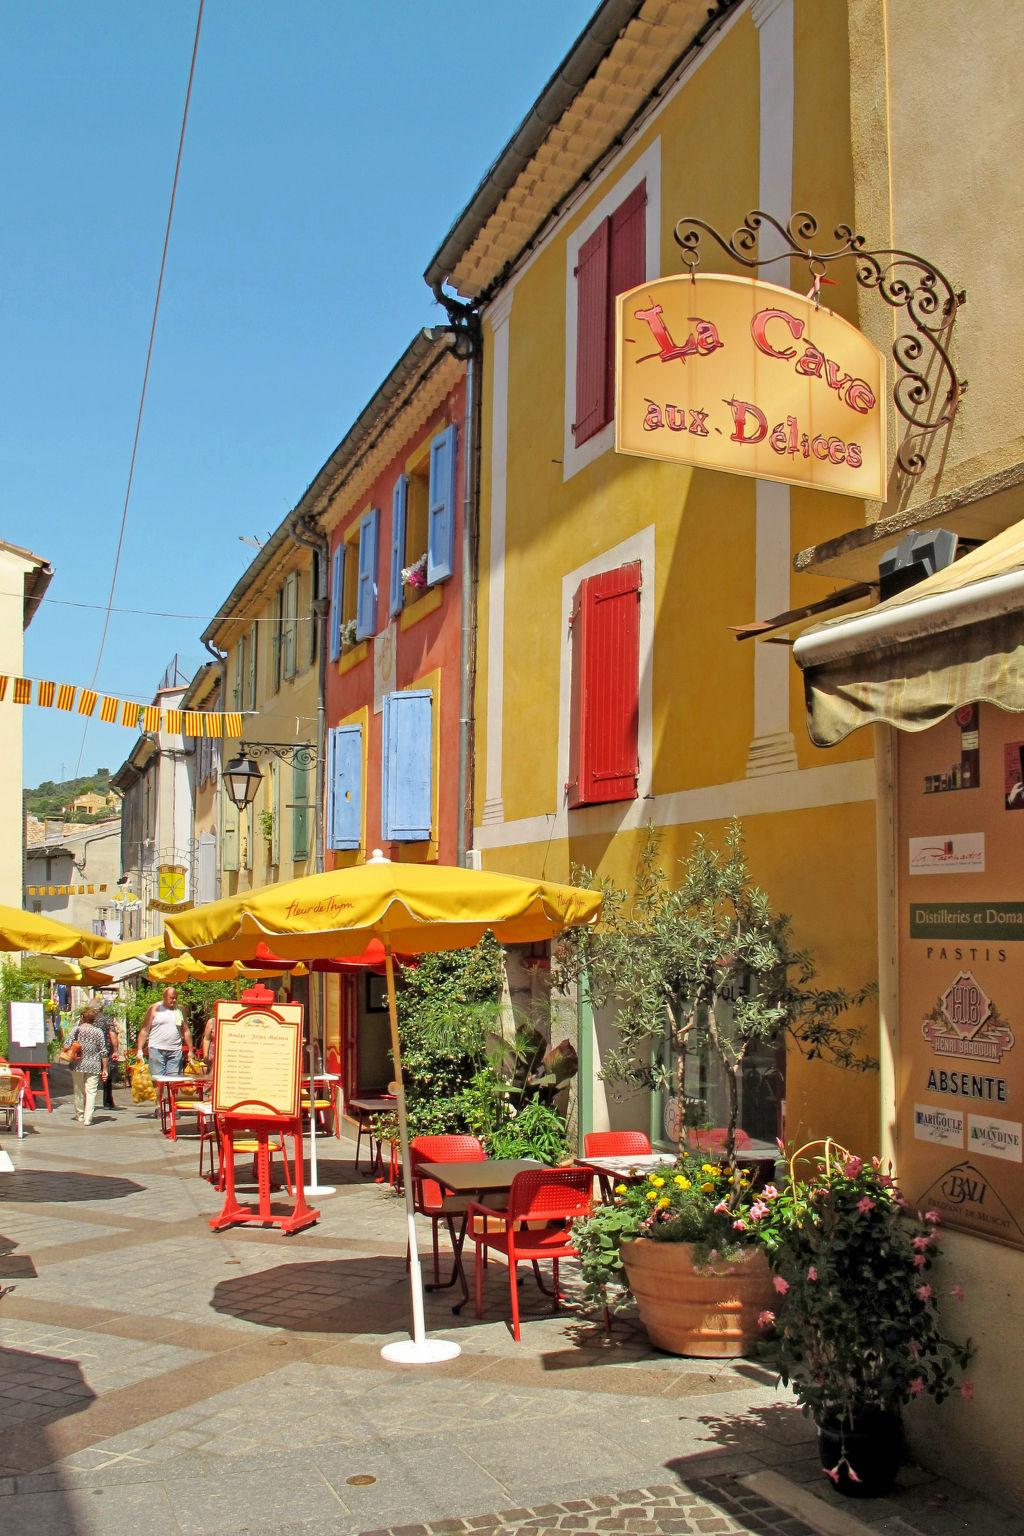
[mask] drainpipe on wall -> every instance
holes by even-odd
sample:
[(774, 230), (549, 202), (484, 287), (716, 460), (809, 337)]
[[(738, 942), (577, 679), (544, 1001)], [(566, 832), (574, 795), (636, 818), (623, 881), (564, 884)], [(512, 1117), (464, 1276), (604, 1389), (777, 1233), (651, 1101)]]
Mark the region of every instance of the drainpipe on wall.
[(480, 371), (482, 330), (478, 309), (443, 292), (439, 282), (431, 286), (436, 299), (446, 310), (454, 339), (452, 348), (454, 355), (467, 363), (464, 420), (464, 488), (461, 551), (460, 677), (459, 703), (457, 863), (465, 868), (472, 836), (473, 818), (473, 710), (476, 667), (476, 601), (478, 566), (478, 528), (481, 390)]
[(314, 519), (308, 516), (294, 520), (289, 530), (294, 541), (317, 552), (317, 590), (313, 602), (318, 632), (318, 671), (316, 727), (317, 769), (315, 776), (315, 843), (314, 864), (316, 873), (323, 873), (325, 865), (324, 818), (323, 814), (326, 732), (327, 631), (328, 601), (327, 589), (329, 557), (329, 542), (326, 535), (318, 529)]

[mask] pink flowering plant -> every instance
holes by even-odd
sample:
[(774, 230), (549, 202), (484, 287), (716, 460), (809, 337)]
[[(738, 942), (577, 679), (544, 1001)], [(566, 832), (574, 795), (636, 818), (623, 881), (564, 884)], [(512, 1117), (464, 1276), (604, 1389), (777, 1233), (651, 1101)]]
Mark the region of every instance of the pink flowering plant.
[(764, 1236), (779, 1304), (763, 1315), (764, 1351), (817, 1423), (833, 1418), (850, 1425), (866, 1412), (898, 1413), (901, 1406), (926, 1393), (940, 1402), (957, 1389), (964, 1398), (973, 1397), (972, 1383), (957, 1380), (971, 1357), (971, 1346), (947, 1335), (943, 1315), (964, 1299), (963, 1287), (938, 1278), (934, 1264), (939, 1256), (939, 1212), (910, 1210), (890, 1174), (876, 1157), (867, 1162), (825, 1142), (823, 1155), (813, 1157), (810, 1176), (793, 1180), (772, 1207)]
[(629, 1299), (620, 1252), (621, 1243), (639, 1238), (693, 1244), (696, 1264), (710, 1266), (733, 1259), (742, 1248), (776, 1242), (777, 1223), (772, 1220), (773, 1205), (780, 1197), (773, 1184), (755, 1192), (743, 1168), (711, 1155), (681, 1154), (677, 1161), (648, 1173), (642, 1181), (616, 1184), (612, 1204), (597, 1206), (591, 1215), (575, 1223), (574, 1234), (590, 1306), (620, 1309)]

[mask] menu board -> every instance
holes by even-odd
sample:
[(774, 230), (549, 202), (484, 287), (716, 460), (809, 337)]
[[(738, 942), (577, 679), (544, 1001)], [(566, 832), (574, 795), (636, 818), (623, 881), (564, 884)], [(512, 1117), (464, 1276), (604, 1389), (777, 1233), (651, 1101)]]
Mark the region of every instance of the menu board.
[(16, 1001), (9, 1004), (10, 1057), (14, 1062), (29, 1065), (44, 1064), (49, 1060), (45, 1040), (45, 1024), (43, 1003)]
[(1024, 798), (1024, 720), (984, 703), (968, 706), (931, 728), (897, 737), (897, 822), (899, 954), (897, 1165), (900, 1187), (915, 1210), (938, 1210), (944, 1225), (1024, 1249), (1024, 889), (1024, 817), (1015, 814)]
[(219, 1001), (216, 1006), (216, 1046), (213, 1089), (214, 1112), (253, 1117), (278, 1117), (295, 1119), (299, 1116), (303, 1007), (297, 1003), (283, 1003), (263, 1007), (239, 1002)]

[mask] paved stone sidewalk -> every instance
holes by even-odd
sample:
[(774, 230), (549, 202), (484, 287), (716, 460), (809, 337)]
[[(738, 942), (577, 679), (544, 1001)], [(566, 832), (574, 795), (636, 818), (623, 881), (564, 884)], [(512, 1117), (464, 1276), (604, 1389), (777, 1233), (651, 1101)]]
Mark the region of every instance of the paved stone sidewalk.
[[(325, 1143), (320, 1180), (337, 1186), (317, 1226), (292, 1238), (259, 1229), (208, 1230), (221, 1199), (197, 1174), (197, 1143), (162, 1139), (149, 1110), (129, 1106), (83, 1129), (74, 1124), (66, 1094), (52, 1115), (35, 1113), (24, 1142), (4, 1138), (18, 1171), (0, 1177), (0, 1524), (4, 1536), (81, 1536), (130, 1530), (133, 1536), (240, 1536), (401, 1531), (403, 1536), (478, 1530), (777, 1532), (797, 1536), (851, 1513), (891, 1536), (1024, 1535), (1024, 1523), (909, 1468), (897, 1499), (850, 1510), (822, 1478), (809, 1425), (758, 1364), (674, 1359), (651, 1350), (638, 1327), (618, 1321), (611, 1336), (571, 1309), (554, 1317), (528, 1275), (522, 1285), (523, 1343), (512, 1341), (507, 1322), (507, 1272), (497, 1263), (489, 1268), (484, 1319), (451, 1315), (451, 1292), (428, 1297), (428, 1328), (460, 1343), (460, 1357), (430, 1370), (403, 1370), (381, 1360), (380, 1345), (406, 1334), (407, 1299), (402, 1208), (383, 1188), (353, 1173), (351, 1142)], [(804, 1483), (816, 1498), (797, 1508)]]

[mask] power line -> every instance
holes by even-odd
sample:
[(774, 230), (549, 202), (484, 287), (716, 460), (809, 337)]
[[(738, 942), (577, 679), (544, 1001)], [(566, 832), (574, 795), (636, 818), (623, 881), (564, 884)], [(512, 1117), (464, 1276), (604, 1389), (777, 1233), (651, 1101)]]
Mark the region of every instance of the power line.
[[(210, 615), (116, 607), (106, 608), (104, 604), (93, 603), (44, 597), (38, 602), (96, 611), (106, 611), (123, 615), (151, 617), (163, 619), (180, 619), (198, 622), (209, 623), (219, 620), (225, 624), (232, 622), (281, 624), (281, 620), (274, 616), (240, 618), (236, 615), (219, 613)], [(315, 615), (295, 615), (295, 623), (313, 623)], [(24, 594), (20, 591), (11, 593), (0, 593), (0, 596), (15, 598), (23, 602)]]
[[(160, 264), (132, 447), (129, 468), (110, 585), (101, 637), (92, 679), (94, 685), (98, 676), (106, 644), (123, 546), (151, 363), (172, 225), (198, 51), (205, 0), (199, 0), (194, 38)], [(89, 728), (86, 721), (75, 772), (78, 778)]]

